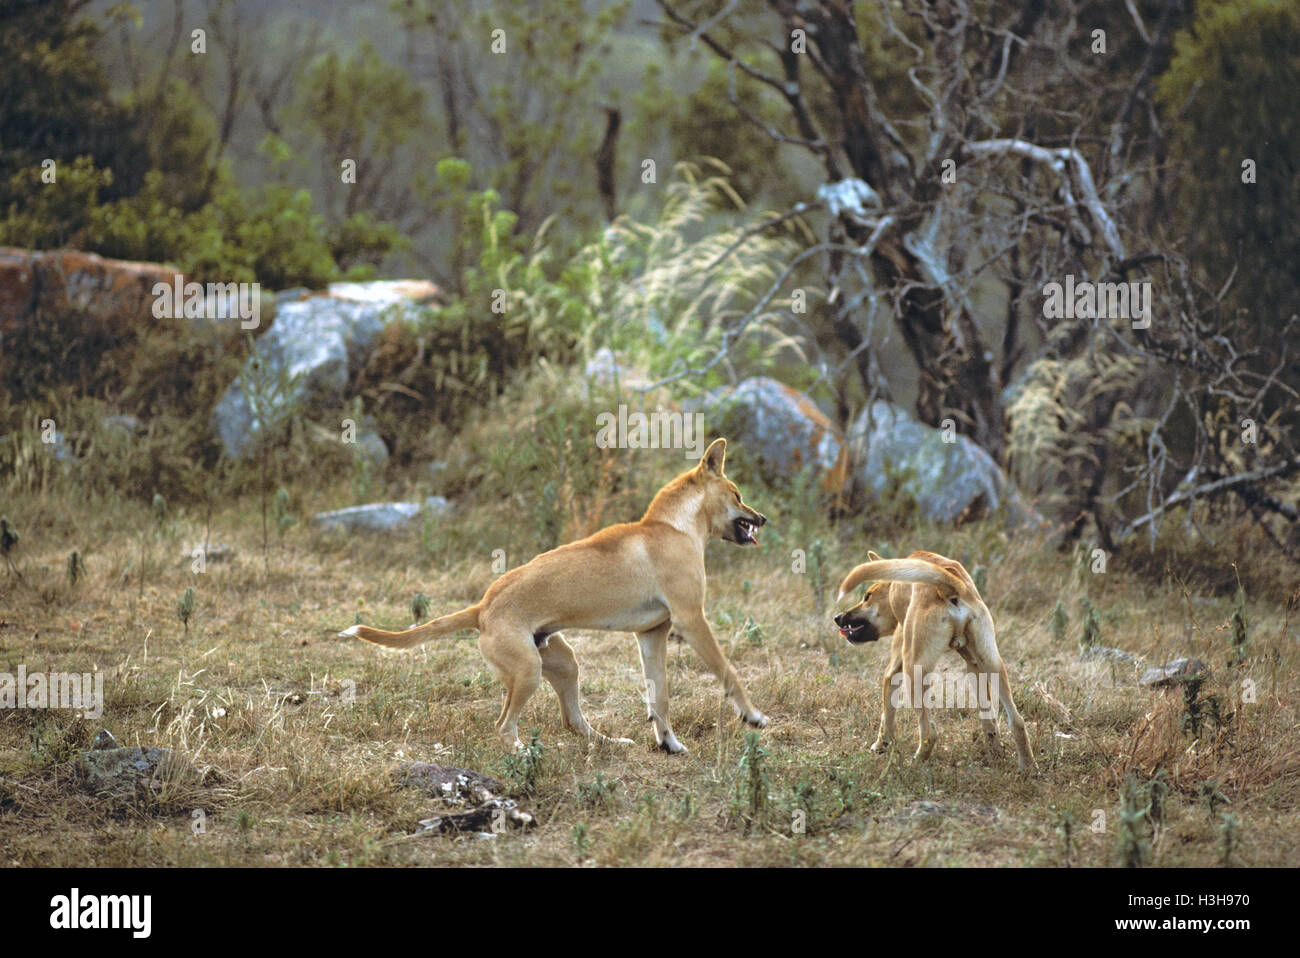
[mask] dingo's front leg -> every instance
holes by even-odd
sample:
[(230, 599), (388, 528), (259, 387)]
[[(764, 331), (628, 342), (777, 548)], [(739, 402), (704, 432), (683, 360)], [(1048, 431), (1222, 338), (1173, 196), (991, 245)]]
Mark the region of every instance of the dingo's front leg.
[(755, 727), (764, 727), (767, 723), (766, 717), (752, 706), (737, 673), (727, 660), (716, 640), (702, 612), (694, 610), (679, 620), (675, 615), (673, 625), (701, 657), (709, 669), (718, 677), (737, 712), (744, 721)]

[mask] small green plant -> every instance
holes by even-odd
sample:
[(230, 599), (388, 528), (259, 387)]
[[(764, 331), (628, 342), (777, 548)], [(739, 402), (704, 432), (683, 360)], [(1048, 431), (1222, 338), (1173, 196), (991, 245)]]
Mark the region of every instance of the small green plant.
[(824, 611), (824, 594), (826, 582), (826, 555), (824, 543), (819, 537), (811, 542), (807, 551), (807, 570), (809, 586), (812, 592), (814, 612), (820, 617)]
[(517, 749), (505, 759), (504, 766), (507, 777), (514, 783), (518, 790), (526, 794), (531, 794), (535, 789), (541, 773), (545, 750), (537, 728), (532, 728), (528, 743), (522, 748)]
[(1222, 713), (1220, 696), (1207, 694), (1203, 699), (1200, 694), (1206, 676), (1197, 674), (1182, 678), (1182, 686), (1184, 697), (1184, 713), (1182, 723), (1183, 730), (1195, 737), (1199, 736), (1205, 724), (1210, 723), (1216, 728), (1222, 727), (1224, 720)]
[(188, 623), (196, 608), (196, 597), (193, 587), (187, 587), (177, 605), (177, 616), (183, 623), (185, 635), (188, 635)]
[(1062, 845), (1062, 859), (1065, 867), (1070, 867), (1073, 855), (1077, 825), (1077, 819), (1070, 809), (1059, 809), (1057, 817), (1057, 828), (1061, 835)]
[(1245, 614), (1246, 595), (1243, 587), (1239, 584), (1234, 598), (1230, 621), (1232, 636), (1232, 648), (1228, 660), (1228, 667), (1234, 667), (1241, 664), (1245, 660), (1248, 635)]
[(744, 742), (738, 768), (740, 775), (737, 787), (737, 797), (747, 833), (762, 824), (766, 817), (770, 799), (770, 782), (766, 764), (768, 753), (762, 746), (761, 734), (756, 731), (747, 731), (744, 737)]
[(1117, 849), (1121, 866), (1133, 868), (1144, 867), (1150, 864), (1151, 846), (1150, 839), (1151, 825), (1150, 816), (1151, 806), (1148, 791), (1131, 772), (1122, 789), (1118, 828)]
[(277, 489), (273, 504), (272, 515), (280, 541), (283, 542), (284, 534), (297, 522), (297, 518), (290, 510), (290, 495), (287, 489), (282, 486)]
[(1150, 818), (1154, 825), (1162, 825), (1165, 820), (1166, 805), (1171, 791), (1169, 783), (1164, 769), (1159, 769), (1149, 782), (1147, 788), (1150, 805)]
[(259, 491), (262, 531), (262, 547), (265, 572), (269, 572), (267, 478), (271, 468), (272, 448), (286, 437), (291, 423), (304, 406), (306, 399), (302, 372), (292, 372), (287, 364), (277, 367), (268, 361), (262, 349), (250, 334), (248, 338), (249, 360), (235, 381), (248, 405), (259, 466)]
[(1099, 644), (1100, 636), (1100, 620), (1098, 610), (1085, 595), (1082, 604), (1086, 610), (1084, 615), (1081, 643), (1084, 647), (1091, 647)]
[(1059, 644), (1064, 642), (1069, 624), (1068, 610), (1062, 601), (1058, 600), (1054, 608), (1049, 621), (1051, 631), (1055, 642)]
[(1200, 785), (1199, 796), (1206, 810), (1208, 819), (1213, 823), (1219, 805), (1227, 801), (1220, 789), (1220, 783), (1216, 780), (1207, 780)]
[(7, 516), (0, 516), (0, 555), (4, 559), (7, 571), (12, 573), (21, 579), (21, 574), (13, 560), (14, 551), (21, 538), (17, 530)]
[(593, 781), (589, 783), (579, 783), (577, 793), (579, 803), (592, 808), (603, 808), (611, 804), (614, 799), (618, 783), (605, 778), (604, 773), (598, 771)]
[(747, 641), (756, 646), (761, 646), (764, 639), (765, 634), (762, 628), (751, 616), (747, 615), (744, 622), (741, 627), (741, 634)]
[(358, 447), (353, 454), (353, 459), (351, 483), (354, 503), (358, 505), (364, 504), (372, 500), (373, 486), (373, 472), (371, 460), (362, 448)]
[(578, 823), (573, 828), (572, 833), (575, 852), (577, 860), (581, 862), (586, 858), (589, 847), (589, 837), (587, 825), (584, 823)]
[(420, 592), (415, 595), (411, 601), (410, 608), (414, 624), (419, 624), (430, 615), (431, 603), (429, 598), (424, 592)]
[(1232, 855), (1238, 841), (1238, 835), (1239, 823), (1236, 817), (1230, 813), (1224, 813), (1221, 817), (1219, 828), (1220, 848), (1220, 863), (1224, 868), (1232, 867)]
[(70, 586), (75, 587), (81, 579), (85, 577), (86, 571), (83, 559), (79, 551), (75, 550), (68, 554), (66, 565), (67, 576)]

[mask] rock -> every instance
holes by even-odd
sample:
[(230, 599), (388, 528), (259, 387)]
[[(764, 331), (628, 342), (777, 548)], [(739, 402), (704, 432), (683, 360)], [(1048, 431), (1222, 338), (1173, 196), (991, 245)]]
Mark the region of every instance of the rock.
[(116, 749), (121, 748), (120, 744), (111, 733), (106, 728), (102, 728), (96, 735), (91, 745), (91, 750), (97, 750)]
[(327, 294), (278, 302), (271, 326), (255, 343), (264, 362), (263, 378), (297, 377), (292, 388), (275, 397), (267, 414), (256, 416), (251, 406), (249, 382), (255, 377), (250, 361), (218, 402), (213, 414), (214, 426), (227, 454), (238, 458), (253, 452), (263, 430), (263, 422), (295, 407), (308, 414), (341, 404), (350, 375), (357, 373), (369, 358), (369, 350), (385, 327), (408, 310), (437, 297), (436, 285), (420, 281), (388, 281), (373, 283), (332, 284)]
[(1140, 685), (1151, 688), (1166, 687), (1177, 685), (1194, 676), (1207, 674), (1208, 670), (1204, 662), (1198, 659), (1182, 657), (1171, 661), (1162, 666), (1147, 670), (1139, 680)]
[(801, 392), (770, 378), (754, 377), (742, 382), (732, 390), (710, 394), (701, 401), (699, 408), (706, 416), (707, 435), (723, 435), (742, 446), (747, 456), (755, 460), (761, 475), (768, 481), (788, 481), (805, 467), (813, 467), (826, 491), (841, 492), (848, 474), (846, 451), (842, 437), (828, 418), (812, 400)]
[(873, 502), (900, 493), (914, 498), (922, 517), (933, 522), (953, 522), (964, 515), (977, 517), (1003, 508), (1014, 526), (1043, 528), (1043, 519), (1026, 503), (989, 454), (968, 437), (923, 425), (895, 406), (879, 399), (866, 409), (849, 432), (849, 456), (857, 486)]
[(442, 496), (427, 496), (423, 502), (423, 506), (426, 511), (435, 516), (441, 515), (449, 512), (453, 508), (451, 502), (446, 498)]
[(390, 456), (388, 447), (378, 432), (368, 426), (359, 429), (354, 446), (355, 453), (365, 458), (373, 472), (382, 473), (387, 467)]
[[(105, 796), (126, 797), (143, 788), (155, 790), (161, 789), (165, 781), (191, 769), (187, 761), (164, 747), (98, 747), (81, 753), (77, 761), (77, 769), (83, 785), (88, 791)], [(113, 740), (110, 734), (104, 742)]]
[(203, 548), (203, 560), (205, 565), (221, 564), (233, 560), (235, 552), (230, 545), (219, 543), (208, 543), (205, 548), (203, 543), (197, 543), (186, 552), (183, 557), (183, 562), (187, 564), (192, 563), (196, 558), (195, 552)]
[(56, 431), (53, 435), (53, 443), (42, 443), (49, 447), (50, 453), (57, 462), (74, 462), (77, 458), (73, 449), (62, 432)]
[(917, 800), (908, 804), (895, 815), (891, 817), (890, 822), (905, 823), (938, 816), (953, 816), (980, 819), (996, 822), (1002, 817), (1000, 811), (995, 806), (958, 803), (946, 805), (926, 800)]
[(75, 250), (32, 251), (10, 247), (0, 247), (0, 338), (21, 327), (39, 310), (78, 310), (101, 326), (118, 333), (133, 328), (140, 323), (153, 323), (154, 288), (157, 283), (174, 284), (177, 270), (157, 264), (117, 260)]
[(1136, 665), (1138, 661), (1133, 654), (1119, 649), (1101, 646), (1084, 646), (1081, 651), (1080, 660), (1084, 662), (1099, 660), (1121, 661)]
[(621, 363), (611, 349), (603, 347), (594, 354), (583, 370), (585, 377), (593, 383), (602, 386), (618, 386), (624, 389), (639, 389), (649, 385), (649, 381)]
[(337, 299), (383, 306), (405, 304), (430, 305), (438, 301), (441, 295), (439, 287), (432, 282), (421, 280), (385, 280), (360, 283), (356, 282), (339, 282), (328, 284), (328, 296)]
[(102, 427), (106, 429), (114, 429), (119, 430), (129, 435), (134, 435), (142, 431), (144, 427), (143, 421), (133, 415), (126, 414), (103, 417), (100, 421)]
[(430, 496), (422, 503), (408, 502), (367, 504), (316, 514), (312, 521), (321, 528), (349, 531), (390, 531), (401, 528), (415, 521), (424, 513), (439, 515), (449, 510), (452, 506), (444, 497)]

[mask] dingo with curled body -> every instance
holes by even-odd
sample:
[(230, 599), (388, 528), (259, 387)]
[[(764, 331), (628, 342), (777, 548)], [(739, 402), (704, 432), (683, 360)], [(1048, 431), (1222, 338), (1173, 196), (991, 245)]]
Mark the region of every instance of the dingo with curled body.
[(668, 723), (667, 643), (671, 631), (688, 641), (720, 681), (739, 715), (752, 726), (763, 727), (767, 719), (751, 705), (738, 676), (722, 652), (705, 617), (705, 544), (712, 537), (743, 545), (755, 544), (765, 517), (745, 504), (737, 487), (723, 472), (726, 444), (720, 437), (709, 446), (698, 465), (661, 488), (639, 521), (611, 526), (583, 539), (545, 553), (497, 578), (477, 604), (402, 632), (389, 632), (358, 624), (341, 634), (391, 648), (406, 648), (461, 629), (478, 629), (481, 654), (506, 687), (506, 699), (495, 729), (508, 745), (519, 746), (518, 721), (525, 704), (544, 678), (556, 689), (565, 728), (589, 738), (608, 740), (589, 726), (580, 709), (577, 659), (560, 630), (577, 629), (633, 632), (637, 635), (656, 743), (667, 752), (685, 752)]
[[(833, 618), (848, 642), (859, 644), (892, 634), (890, 660), (883, 678), (883, 703), (880, 729), (872, 751), (884, 751), (896, 737), (893, 687), (900, 682), (911, 685), (911, 705), (919, 708), (920, 741), (915, 758), (928, 759), (937, 741), (920, 687), (930, 679), (940, 655), (949, 648), (959, 652), (975, 681), (993, 685), (1009, 721), (1021, 771), (1036, 767), (1022, 718), (1012, 698), (1006, 668), (997, 649), (993, 618), (962, 563), (931, 552), (917, 551), (905, 559), (886, 560), (869, 551), (869, 561), (854, 568), (843, 581), (838, 595), (841, 600), (862, 582), (874, 581), (861, 602)], [(996, 712), (981, 719), (990, 744), (997, 739)]]

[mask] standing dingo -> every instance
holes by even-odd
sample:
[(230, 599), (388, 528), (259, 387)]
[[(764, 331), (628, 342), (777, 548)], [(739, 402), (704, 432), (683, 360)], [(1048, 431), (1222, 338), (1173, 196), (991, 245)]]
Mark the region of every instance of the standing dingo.
[[(872, 751), (883, 752), (895, 739), (895, 704), (891, 689), (899, 672), (912, 686), (912, 706), (919, 709), (919, 744), (915, 758), (928, 760), (936, 741), (929, 713), (919, 689), (944, 651), (950, 648), (962, 655), (970, 674), (994, 687), (1008, 718), (1021, 772), (1036, 767), (1022, 718), (1013, 701), (1007, 671), (997, 648), (993, 618), (965, 568), (956, 561), (931, 552), (917, 551), (906, 559), (886, 560), (869, 551), (869, 561), (854, 568), (842, 582), (838, 596), (841, 600), (861, 583), (876, 580), (859, 604), (833, 618), (847, 641), (859, 645), (892, 633), (890, 660), (883, 679), (883, 702), (880, 729)], [(996, 714), (981, 719), (989, 742), (996, 741)]]
[(461, 629), (478, 628), (480, 652), (506, 687), (506, 699), (495, 728), (507, 744), (519, 747), (518, 718), (543, 677), (557, 690), (564, 727), (588, 738), (607, 739), (590, 728), (581, 711), (578, 690), (578, 661), (559, 630), (580, 629), (635, 632), (639, 643), (650, 716), (658, 746), (671, 753), (686, 752), (668, 724), (667, 642), (671, 630), (684, 637), (721, 681), (738, 714), (752, 726), (763, 727), (767, 719), (752, 706), (737, 675), (716, 642), (704, 614), (706, 541), (714, 537), (742, 545), (754, 544), (765, 517), (743, 503), (738, 487), (723, 475), (726, 441), (720, 437), (709, 446), (697, 467), (678, 476), (658, 492), (640, 521), (616, 525), (538, 556), (494, 581), (478, 604), (396, 634), (358, 624), (340, 634), (392, 648), (406, 648)]

